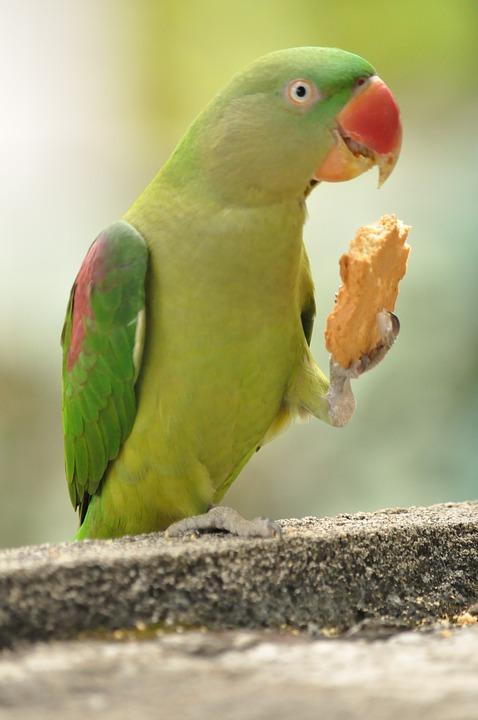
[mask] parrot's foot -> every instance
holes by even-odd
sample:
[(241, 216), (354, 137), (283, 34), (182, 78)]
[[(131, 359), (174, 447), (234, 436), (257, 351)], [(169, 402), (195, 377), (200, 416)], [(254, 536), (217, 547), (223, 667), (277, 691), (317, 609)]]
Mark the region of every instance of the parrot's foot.
[(352, 416), (355, 409), (355, 400), (352, 390), (350, 380), (355, 379), (378, 364), (385, 356), (393, 344), (399, 333), (400, 325), (398, 317), (394, 314), (384, 310), (377, 314), (377, 322), (381, 338), (380, 342), (372, 352), (361, 357), (345, 369), (331, 356), (330, 361), (330, 384), (327, 396), (329, 411), (329, 421), (333, 426), (340, 427), (346, 424)]
[(333, 427), (342, 427), (349, 421), (353, 414), (355, 409), (355, 399), (352, 390), (350, 381), (352, 377), (349, 370), (343, 368), (331, 355), (330, 360), (330, 383), (327, 395), (328, 409), (328, 420)]
[(259, 517), (248, 521), (232, 508), (221, 506), (216, 506), (202, 515), (185, 518), (170, 525), (165, 532), (167, 537), (176, 537), (185, 534), (203, 531), (222, 530), (241, 537), (281, 538), (282, 530), (278, 524), (265, 518)]

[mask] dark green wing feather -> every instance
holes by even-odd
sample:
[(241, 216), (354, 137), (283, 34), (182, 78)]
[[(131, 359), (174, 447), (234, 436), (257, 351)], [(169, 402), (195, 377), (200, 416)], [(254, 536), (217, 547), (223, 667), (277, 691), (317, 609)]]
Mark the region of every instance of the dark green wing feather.
[(131, 430), (136, 413), (135, 382), (139, 369), (143, 344), (145, 313), (145, 280), (148, 261), (148, 251), (142, 236), (128, 223), (121, 221), (111, 226), (98, 236), (88, 251), (71, 291), (62, 336), (63, 362), (63, 385), (62, 400), (66, 474), (71, 500), (75, 508), (87, 504), (90, 496), (97, 492), (109, 462), (116, 457), (122, 444)]

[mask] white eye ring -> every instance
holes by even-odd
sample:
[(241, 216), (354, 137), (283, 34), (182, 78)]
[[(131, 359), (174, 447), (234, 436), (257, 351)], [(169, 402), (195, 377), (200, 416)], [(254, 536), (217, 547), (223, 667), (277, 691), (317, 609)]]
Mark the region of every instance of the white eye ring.
[(315, 85), (311, 82), (307, 80), (299, 78), (288, 83), (286, 90), (286, 99), (295, 106), (307, 108), (320, 99), (320, 94)]

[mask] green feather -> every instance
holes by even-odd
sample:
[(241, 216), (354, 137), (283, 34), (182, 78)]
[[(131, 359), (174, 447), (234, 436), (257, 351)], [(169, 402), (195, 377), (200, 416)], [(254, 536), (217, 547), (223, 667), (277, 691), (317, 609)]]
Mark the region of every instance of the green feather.
[(82, 504), (84, 493), (94, 495), (98, 490), (110, 460), (115, 458), (133, 424), (136, 411), (133, 357), (135, 350), (135, 329), (137, 315), (144, 309), (144, 285), (147, 262), (147, 249), (140, 235), (124, 221), (115, 224), (101, 235), (101, 244), (98, 248), (96, 277), (101, 278), (90, 288), (90, 316), (86, 318), (84, 335), (79, 353), (74, 361), (72, 369), (68, 369), (73, 323), (73, 307), (78, 284), (84, 282), (80, 271), (71, 295), (62, 335), (63, 355), (63, 420), (65, 439), (65, 464), (72, 503), (76, 506)]
[(121, 441), (125, 435), (122, 431), (118, 417), (117, 409), (118, 399), (114, 401), (110, 397), (108, 405), (104, 408), (102, 410), (100, 418), (100, 427), (103, 433), (105, 446), (108, 450), (108, 460), (113, 459), (118, 453)]
[(72, 482), (74, 474), (75, 466), (75, 447), (74, 443), (73, 438), (66, 436), (64, 445), (65, 447), (65, 470), (68, 481), (69, 487), (75, 487), (74, 483)]
[(107, 375), (103, 373), (99, 369), (95, 368), (88, 379), (88, 391), (99, 409), (103, 408), (107, 405), (111, 391), (111, 382)]
[(102, 438), (101, 433), (96, 423), (87, 423), (85, 430), (85, 437), (88, 449), (89, 467), (89, 479), (87, 487), (89, 494), (94, 493), (103, 474), (107, 460)]
[(104, 323), (108, 325), (111, 321), (111, 319), (121, 302), (124, 290), (120, 285), (110, 289), (107, 291), (96, 291), (92, 300), (92, 303), (95, 319), (99, 323)]
[(84, 417), (81, 409), (79, 400), (77, 395), (73, 394), (73, 389), (70, 387), (71, 398), (64, 400), (64, 408), (63, 412), (65, 436), (73, 438), (80, 436), (83, 432), (84, 426)]
[(120, 430), (121, 434), (121, 438), (125, 438), (130, 428), (130, 422), (128, 419), (128, 415), (126, 405), (124, 399), (122, 390), (118, 386), (118, 390), (115, 394), (115, 401), (114, 406), (115, 414)]
[(79, 395), (78, 397), (82, 415), (85, 421), (85, 428), (90, 423), (97, 420), (100, 410), (101, 409), (96, 401), (94, 394), (90, 392), (89, 385), (85, 383), (85, 387)]
[(131, 350), (134, 345), (134, 336), (132, 340), (128, 335), (126, 327), (122, 327), (117, 329), (110, 339), (110, 346), (112, 353), (112, 358), (117, 377), (131, 380), (134, 374), (133, 357)]
[(126, 432), (129, 433), (135, 415), (136, 405), (136, 401), (134, 392), (131, 386), (125, 383), (124, 392), (122, 398), (125, 410), (126, 422)]
[(75, 475), (77, 491), (78, 495), (82, 495), (87, 484), (89, 473), (88, 450), (87, 444), (84, 436), (75, 439)]

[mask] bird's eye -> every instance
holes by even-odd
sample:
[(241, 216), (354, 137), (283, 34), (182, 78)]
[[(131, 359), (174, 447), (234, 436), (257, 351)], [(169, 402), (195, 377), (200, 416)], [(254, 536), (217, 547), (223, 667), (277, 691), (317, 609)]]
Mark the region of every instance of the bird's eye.
[(366, 76), (362, 76), (357, 79), (354, 84), (354, 87), (357, 88), (361, 87), (367, 83), (370, 78)]
[(308, 107), (320, 98), (320, 94), (314, 84), (307, 80), (302, 79), (298, 79), (288, 83), (286, 90), (286, 96), (289, 102), (296, 106)]

